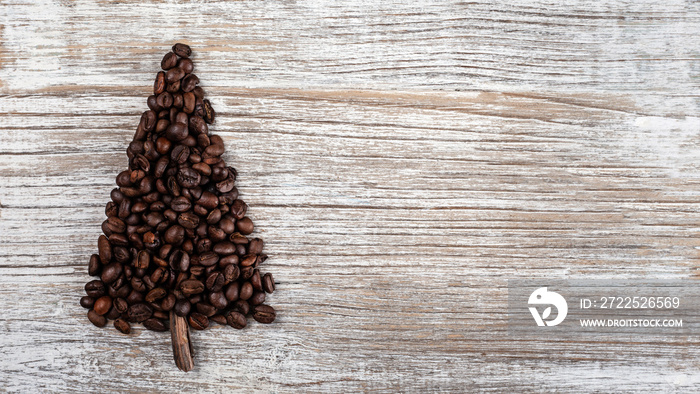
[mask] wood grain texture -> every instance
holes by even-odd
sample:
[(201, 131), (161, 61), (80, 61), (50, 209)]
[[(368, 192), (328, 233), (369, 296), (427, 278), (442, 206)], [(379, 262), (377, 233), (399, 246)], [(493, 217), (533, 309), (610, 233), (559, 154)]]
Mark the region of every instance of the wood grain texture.
[[(622, 1), (396, 2), (179, 2), (0, 0), (0, 300), (0, 392), (261, 392), (592, 391), (696, 391), (700, 385), (700, 339), (652, 336), (523, 341), (505, 334), (508, 278), (700, 278), (700, 148), (700, 34), (700, 2), (674, 0)], [(197, 365), (186, 375), (173, 366), (169, 335), (135, 327), (129, 336), (91, 326), (78, 303), (115, 175), (126, 166), (125, 148), (132, 137), (163, 53), (177, 40), (192, 44), (197, 72), (219, 116), (213, 130), (226, 141), (225, 159), (239, 170), (238, 186), (271, 258), (265, 263), (279, 284), (268, 301), (278, 309), (278, 320), (269, 326), (251, 322), (243, 332), (222, 327), (192, 334)]]

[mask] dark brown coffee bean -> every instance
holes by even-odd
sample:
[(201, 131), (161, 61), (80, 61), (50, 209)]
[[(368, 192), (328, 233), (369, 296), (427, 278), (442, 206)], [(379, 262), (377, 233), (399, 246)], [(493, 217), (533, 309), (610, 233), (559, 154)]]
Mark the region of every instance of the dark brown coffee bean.
[(206, 267), (212, 266), (216, 264), (219, 260), (219, 256), (214, 252), (206, 252), (201, 254), (199, 259), (200, 264)]
[(112, 305), (112, 299), (108, 296), (102, 296), (95, 301), (93, 310), (99, 315), (103, 315), (105, 314), (111, 309)]
[(236, 280), (239, 276), (240, 272), (238, 266), (234, 263), (235, 264), (230, 264), (225, 266), (223, 272), (224, 278), (226, 283), (229, 283)]
[(168, 70), (165, 75), (165, 79), (167, 83), (173, 83), (178, 82), (185, 76), (185, 72), (181, 69), (176, 67)]
[(178, 183), (184, 188), (193, 188), (199, 185), (201, 177), (199, 173), (193, 169), (189, 167), (184, 167), (186, 168), (181, 168), (178, 172), (177, 177)]
[(104, 316), (97, 314), (94, 310), (90, 310), (87, 314), (88, 319), (96, 326), (99, 327), (103, 327), (105, 326), (107, 322), (107, 318)]
[(250, 254), (254, 254), (256, 255), (262, 253), (263, 247), (263, 240), (259, 238), (255, 238), (255, 239), (250, 240), (248, 247), (248, 253)]
[(145, 296), (145, 300), (150, 303), (161, 299), (166, 296), (167, 293), (165, 289), (158, 287), (149, 291), (147, 295)]
[(169, 265), (171, 269), (178, 271), (183, 271), (183, 272), (188, 270), (190, 266), (190, 257), (188, 253), (181, 250), (176, 250), (170, 257), (169, 261)]
[(106, 284), (109, 284), (117, 280), (122, 273), (123, 268), (122, 264), (114, 262), (116, 263), (111, 263), (105, 266), (103, 269), (101, 277), (102, 281)]
[(228, 301), (223, 292), (219, 291), (217, 292), (213, 292), (209, 294), (209, 302), (216, 308), (220, 310), (221, 310), (225, 309), (228, 305)]
[(113, 302), (113, 306), (120, 314), (126, 312), (129, 306), (127, 301), (123, 298), (116, 298)]
[(172, 52), (168, 52), (163, 58), (161, 62), (161, 68), (166, 71), (176, 66), (178, 62), (178, 59), (176, 55)]
[(253, 317), (256, 321), (260, 323), (267, 324), (271, 323), (275, 320), (276, 316), (276, 312), (271, 306), (267, 305), (258, 305), (253, 308)]
[(240, 276), (243, 280), (247, 280), (251, 278), (253, 276), (254, 272), (255, 271), (254, 266), (250, 266), (246, 267), (242, 267), (240, 270), (241, 271)]
[(265, 302), (265, 300), (266, 296), (264, 292), (260, 291), (256, 291), (253, 295), (248, 301), (250, 305), (254, 306), (259, 305)]
[(166, 91), (164, 91), (156, 96), (156, 104), (160, 107), (164, 109), (168, 109), (172, 106), (173, 102), (172, 94)]
[(171, 205), (172, 210), (176, 212), (185, 212), (190, 210), (191, 208), (191, 202), (185, 197), (183, 195), (172, 200)]
[(205, 99), (203, 102), (204, 115), (203, 118), (205, 122), (210, 124), (214, 122), (216, 113), (211, 105), (210, 101)]
[(177, 55), (183, 58), (188, 58), (191, 54), (191, 50), (189, 46), (185, 44), (181, 43), (177, 43), (172, 47), (172, 51)]
[(136, 322), (142, 322), (151, 317), (153, 311), (151, 307), (146, 304), (142, 303), (138, 303), (130, 306), (127, 311), (127, 316), (129, 321)]
[(102, 263), (102, 264), (106, 264), (110, 262), (112, 256), (111, 249), (109, 242), (106, 236), (102, 235), (98, 239), (98, 249), (99, 257)]
[(249, 280), (254, 289), (258, 291), (262, 291), (262, 282), (259, 270), (255, 269), (253, 274)]
[(215, 271), (208, 275), (205, 282), (206, 288), (213, 292), (220, 291), (224, 284), (225, 280), (224, 275), (219, 272)]
[[(189, 129), (196, 134), (202, 135), (206, 135), (208, 132), (208, 127), (204, 119), (195, 115), (190, 117), (189, 122)], [(206, 141), (209, 142), (209, 140), (207, 137)], [(209, 145), (207, 143), (207, 148)], [(199, 136), (198, 141), (199, 143)]]
[(223, 315), (218, 314), (210, 317), (209, 316), (210, 323), (213, 322), (217, 323), (218, 324), (225, 325), (227, 324), (227, 320), (225, 316)]
[(230, 311), (226, 317), (227, 323), (232, 327), (238, 329), (242, 329), (246, 327), (247, 321), (245, 315), (241, 313), (234, 311)]
[(166, 138), (167, 138), (171, 141), (175, 142), (183, 140), (187, 137), (188, 133), (187, 126), (182, 123), (174, 123), (169, 126), (165, 133)]
[(232, 204), (230, 212), (233, 215), (236, 220), (242, 220), (245, 215), (247, 211), (247, 204), (241, 200), (240, 199), (236, 199)]
[(271, 273), (267, 273), (263, 276), (262, 281), (262, 286), (264, 291), (268, 293), (273, 293), (275, 289), (275, 283)]
[(225, 149), (223, 145), (213, 144), (207, 147), (204, 152), (204, 157), (217, 157), (221, 156), (224, 152)]
[(253, 287), (250, 282), (245, 282), (241, 287), (239, 294), (239, 298), (243, 300), (248, 300), (252, 295), (254, 290)]
[(180, 285), (180, 289), (184, 295), (189, 296), (189, 295), (198, 294), (203, 292), (205, 287), (201, 281), (194, 279), (184, 280)]
[(80, 305), (85, 308), (88, 309), (89, 309), (93, 308), (95, 301), (95, 299), (91, 297), (87, 296), (83, 296), (80, 300)]
[(100, 274), (102, 266), (101, 265), (99, 256), (97, 254), (93, 254), (90, 258), (88, 268), (88, 272), (90, 276), (97, 276)]
[(177, 66), (183, 70), (186, 74), (189, 74), (193, 72), (194, 66), (193, 61), (187, 58), (183, 58), (178, 61)]
[[(194, 74), (190, 74), (185, 77), (184, 78), (182, 82), (182, 91), (187, 92), (192, 92), (198, 83), (200, 82), (198, 77)], [(193, 93), (193, 97), (194, 99), (194, 95)]]
[(158, 95), (164, 92), (166, 87), (165, 80), (165, 73), (163, 72), (158, 72), (154, 84), (154, 95)]
[(254, 265), (257, 260), (257, 255), (249, 254), (250, 255), (246, 255), (242, 258), (241, 263), (240, 262), (241, 267), (246, 267)]
[[(208, 317), (213, 316), (216, 312), (217, 314), (217, 308), (207, 302), (197, 301), (195, 305), (197, 312), (198, 312)], [(193, 303), (195, 302), (191, 297), (190, 302)]]
[(195, 99), (196, 101), (194, 94), (191, 92), (185, 92), (187, 93), (183, 93), (183, 104), (182, 108), (184, 113), (188, 114), (192, 114), (194, 111), (195, 103)]
[(246, 235), (253, 233), (254, 227), (253, 223), (251, 219), (247, 217), (243, 217), (243, 218), (237, 221), (236, 224), (238, 230), (241, 234)]
[(245, 316), (249, 314), (250, 310), (250, 306), (247, 301), (238, 299), (240, 300), (233, 303), (232, 310), (237, 312), (240, 313)]
[(199, 221), (199, 217), (191, 212), (183, 212), (178, 217), (178, 223), (182, 226), (187, 229), (194, 229), (198, 227)]
[(143, 322), (144, 327), (150, 330), (158, 332), (162, 332), (167, 331), (167, 328), (165, 324), (162, 320), (155, 318), (149, 318)]
[(161, 303), (161, 308), (162, 310), (167, 312), (173, 309), (174, 306), (177, 301), (177, 299), (175, 295), (171, 293), (172, 294), (168, 294), (168, 296), (163, 299)]
[(167, 229), (164, 235), (164, 242), (175, 245), (179, 244), (183, 241), (184, 235), (184, 228), (179, 225), (174, 225)]
[[(168, 275), (166, 267), (160, 266), (152, 272), (150, 276), (146, 276), (143, 278), (144, 282), (150, 289), (154, 288), (156, 284), (161, 283), (167, 280), (166, 274)], [(154, 256), (153, 261), (163, 260), (155, 257)], [(149, 287), (149, 279), (152, 284)], [(163, 261), (162, 264), (168, 265)]]
[(114, 327), (119, 331), (124, 334), (130, 334), (131, 330), (131, 328), (130, 324), (126, 321), (120, 318), (117, 318), (114, 322)]
[(194, 312), (190, 314), (188, 319), (189, 325), (194, 329), (199, 330), (203, 330), (207, 328), (209, 324), (209, 320), (206, 316), (198, 312)]
[(182, 317), (186, 316), (190, 313), (191, 309), (191, 305), (189, 301), (185, 299), (182, 299), (177, 301), (173, 309), (177, 315)]
[(181, 81), (179, 80), (174, 82), (166, 84), (166, 91), (170, 92), (173, 96), (173, 107), (175, 103), (175, 99), (174, 94), (179, 92), (181, 87)]

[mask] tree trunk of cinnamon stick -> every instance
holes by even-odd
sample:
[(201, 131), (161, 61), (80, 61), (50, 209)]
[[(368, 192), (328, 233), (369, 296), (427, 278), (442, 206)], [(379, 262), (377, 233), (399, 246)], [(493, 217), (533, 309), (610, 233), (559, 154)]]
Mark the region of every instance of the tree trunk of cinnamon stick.
[(177, 366), (182, 371), (187, 372), (191, 370), (194, 366), (192, 346), (191, 347), (188, 324), (184, 317), (177, 316), (172, 310), (170, 313), (170, 327), (174, 359)]

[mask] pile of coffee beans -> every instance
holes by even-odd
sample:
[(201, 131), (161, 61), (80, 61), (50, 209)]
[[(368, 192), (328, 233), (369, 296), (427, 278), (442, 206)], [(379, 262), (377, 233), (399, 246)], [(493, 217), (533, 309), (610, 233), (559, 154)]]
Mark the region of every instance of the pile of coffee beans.
[(85, 284), (86, 294), (79, 303), (88, 310), (88, 319), (99, 328), (105, 326), (109, 318), (120, 332), (129, 334), (133, 323), (142, 323), (148, 330), (168, 331), (170, 311), (185, 318), (193, 329), (203, 330), (213, 322), (241, 329), (246, 327), (249, 314), (259, 323), (271, 323), (276, 317), (275, 309), (265, 304), (266, 294), (274, 291), (275, 283), (270, 273), (262, 274), (258, 268), (266, 259), (261, 238), (247, 238), (254, 230), (253, 222), (246, 216), (247, 204), (239, 198), (235, 183), (237, 172), (223, 161), (224, 144), (220, 136), (209, 133), (208, 126), (215, 121), (215, 112), (198, 83), (189, 46), (178, 43), (163, 58), (154, 85), (154, 94), (146, 99), (149, 110), (143, 113), (133, 139), (127, 150), (129, 167), (116, 176), (117, 188), (113, 189), (105, 210), (107, 218), (102, 225), (102, 233), (97, 242), (98, 252), (89, 258), (88, 275), (100, 277)]

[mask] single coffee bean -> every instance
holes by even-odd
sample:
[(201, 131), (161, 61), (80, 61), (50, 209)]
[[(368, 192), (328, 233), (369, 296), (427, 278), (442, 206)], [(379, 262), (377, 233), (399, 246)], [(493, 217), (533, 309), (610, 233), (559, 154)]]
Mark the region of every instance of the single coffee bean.
[(114, 327), (119, 331), (124, 334), (130, 334), (131, 330), (131, 328), (130, 324), (126, 321), (120, 318), (117, 318), (114, 322)]
[(253, 223), (251, 219), (247, 217), (243, 217), (243, 218), (237, 221), (236, 224), (238, 230), (241, 234), (246, 235), (253, 233), (254, 227)]
[(138, 303), (130, 306), (127, 311), (127, 316), (129, 321), (136, 322), (142, 322), (151, 317), (153, 311), (151, 307), (146, 304), (142, 303)]
[(246, 327), (247, 321), (245, 315), (235, 311), (230, 311), (226, 316), (226, 320), (229, 325), (234, 328), (238, 329), (242, 329)]
[(249, 254), (242, 257), (241, 264), (240, 262), (241, 267), (246, 267), (254, 265), (257, 260), (257, 255)]
[(106, 288), (104, 284), (101, 280), (94, 280), (89, 282), (85, 286), (85, 290), (87, 295), (95, 299), (100, 297), (104, 295), (106, 291)]
[(158, 95), (164, 92), (166, 87), (165, 80), (165, 73), (163, 72), (159, 72), (156, 77), (154, 84), (154, 95)]
[(102, 235), (98, 238), (98, 247), (99, 257), (102, 263), (105, 264), (109, 263), (111, 259), (111, 248), (108, 240), (106, 236)]
[(199, 217), (191, 212), (183, 212), (178, 217), (178, 223), (182, 226), (187, 229), (194, 229), (198, 227), (199, 221)]
[(145, 300), (150, 303), (161, 299), (166, 296), (167, 293), (166, 290), (160, 287), (158, 287), (149, 291), (147, 295), (145, 296)]
[[(239, 276), (240, 275), (240, 271), (237, 265), (234, 263), (235, 264), (230, 264), (225, 266), (223, 270), (223, 275), (226, 283), (229, 283), (236, 280)], [(233, 256), (236, 257), (237, 260), (237, 256)]]
[(203, 292), (205, 287), (201, 281), (194, 279), (184, 280), (180, 285), (180, 289), (184, 295), (189, 296), (189, 295), (198, 294)]
[(167, 331), (167, 328), (165, 324), (162, 320), (155, 318), (149, 318), (143, 322), (144, 327), (148, 329), (153, 331), (162, 332)]
[(209, 324), (209, 319), (205, 315), (195, 312), (190, 314), (188, 319), (189, 325), (194, 329), (199, 330), (203, 330), (207, 328)]
[(248, 247), (248, 253), (250, 254), (254, 254), (256, 255), (262, 253), (263, 247), (263, 240), (259, 238), (255, 238), (250, 241)]
[(233, 303), (232, 310), (237, 312), (240, 313), (245, 316), (249, 314), (250, 310), (250, 306), (247, 301), (238, 299), (240, 300)]
[(185, 72), (182, 69), (178, 68), (171, 68), (166, 72), (165, 77), (166, 82), (171, 83), (175, 83), (173, 82), (179, 81), (185, 76)]
[(225, 325), (227, 324), (227, 320), (225, 316), (220, 314), (217, 314), (210, 317), (209, 316), (210, 323), (213, 322), (214, 322), (218, 324)]
[(271, 306), (267, 305), (258, 305), (253, 308), (253, 317), (256, 321), (260, 323), (267, 324), (271, 323), (275, 320), (276, 316), (276, 312)]
[(94, 310), (90, 310), (87, 314), (88, 319), (96, 326), (99, 327), (103, 327), (105, 326), (107, 322), (107, 318), (104, 316), (97, 314)]
[(114, 262), (109, 264), (104, 267), (102, 273), (101, 278), (104, 283), (109, 284), (117, 280), (122, 273), (123, 269), (122, 264)]
[(185, 44), (180, 43), (176, 43), (172, 48), (172, 51), (177, 55), (183, 58), (188, 58), (191, 54), (191, 50), (189, 46)]
[(103, 315), (105, 314), (111, 309), (112, 305), (112, 299), (108, 296), (102, 296), (95, 301), (94, 308), (93, 308), (95, 312), (99, 315)]
[(217, 292), (213, 292), (209, 294), (209, 302), (215, 307), (220, 310), (221, 310), (225, 309), (228, 305), (228, 301), (223, 292), (219, 291)]
[(196, 99), (193, 93), (191, 92), (185, 92), (187, 93), (183, 93), (183, 112), (187, 114), (192, 114), (194, 111)]
[(113, 302), (113, 306), (120, 314), (126, 312), (129, 306), (127, 301), (123, 298), (115, 298)]
[(97, 276), (100, 274), (102, 267), (101, 265), (99, 256), (97, 254), (93, 254), (90, 258), (88, 268), (88, 272), (90, 276)]
[(255, 270), (254, 266), (246, 266), (248, 267), (243, 267), (239, 270), (241, 271), (240, 276), (243, 280), (247, 280), (251, 278), (253, 275)]
[(182, 123), (172, 123), (168, 128), (165, 133), (166, 138), (167, 138), (171, 141), (175, 142), (180, 141), (186, 138), (188, 134), (187, 126)]
[(248, 301), (250, 305), (255, 306), (264, 303), (266, 296), (264, 292), (260, 291), (255, 291), (257, 292), (254, 292), (250, 299)]
[(264, 291), (268, 293), (273, 293), (275, 289), (275, 283), (271, 273), (267, 273), (263, 276), (262, 281), (262, 286)]
[(173, 102), (172, 94), (170, 92), (164, 91), (156, 96), (156, 104), (160, 107), (164, 109), (168, 109), (172, 106)]
[(262, 282), (259, 270), (255, 269), (253, 273), (253, 274), (249, 280), (251, 284), (255, 290), (260, 291), (262, 290)]
[(171, 205), (172, 210), (176, 212), (185, 212), (190, 210), (191, 208), (191, 202), (185, 197), (183, 195), (172, 200)]
[[(210, 303), (199, 301), (195, 303), (196, 311), (208, 317), (213, 316), (216, 312), (217, 314), (217, 308), (210, 304)], [(191, 304), (192, 303), (193, 303), (197, 300), (190, 299)]]
[(206, 288), (213, 292), (220, 291), (225, 281), (224, 275), (219, 272), (215, 271), (208, 275), (205, 284)]
[(177, 301), (173, 309), (177, 315), (182, 317), (186, 316), (190, 313), (191, 309), (191, 305), (189, 301), (185, 299), (182, 299)]
[(245, 215), (247, 211), (247, 205), (242, 200), (238, 199), (236, 199), (232, 204), (230, 212), (234, 217), (237, 220), (242, 220)]
[(206, 267), (212, 266), (216, 264), (219, 260), (219, 256), (214, 252), (206, 252), (201, 254), (199, 259), (200, 264)]
[[(206, 135), (208, 132), (208, 127), (204, 119), (200, 117), (195, 115), (190, 117), (189, 122), (189, 129), (196, 134), (202, 135)], [(207, 137), (207, 148), (209, 140)], [(199, 142), (199, 136), (198, 139)], [(184, 99), (184, 94), (183, 97)]]
[(194, 65), (191, 59), (187, 58), (181, 58), (177, 63), (177, 67), (181, 68), (186, 74), (191, 74), (194, 68)]
[(95, 302), (95, 299), (91, 297), (87, 296), (83, 296), (80, 300), (80, 305), (85, 308), (88, 309), (92, 309)]
[(173, 96), (173, 106), (175, 102), (174, 94), (180, 91), (181, 85), (182, 82), (179, 80), (175, 81), (175, 82), (167, 84), (166, 89), (166, 91), (170, 92)]
[(201, 178), (200, 174), (194, 169), (189, 167), (185, 167), (180, 169), (177, 175), (177, 179), (179, 184), (184, 188), (193, 188), (199, 185)]
[(166, 71), (176, 66), (178, 62), (178, 59), (174, 52), (168, 52), (163, 58), (161, 62), (161, 68)]
[(241, 287), (239, 294), (239, 298), (243, 300), (248, 300), (252, 295), (254, 290), (253, 287), (250, 282), (245, 282)]
[(167, 312), (173, 309), (174, 306), (177, 301), (177, 299), (175, 295), (171, 293), (166, 297), (165, 297), (161, 303), (161, 308), (162, 310)]
[(175, 244), (179, 244), (183, 241), (184, 235), (184, 228), (179, 225), (174, 225), (167, 229), (164, 236), (165, 243)]
[[(185, 92), (192, 92), (198, 83), (200, 82), (198, 77), (194, 74), (190, 74), (185, 77), (184, 78), (182, 82), (182, 90)], [(194, 93), (193, 96), (194, 98)]]
[(215, 112), (211, 105), (210, 101), (205, 99), (206, 100), (203, 100), (204, 117), (205, 122), (210, 124), (214, 122), (215, 118)]

